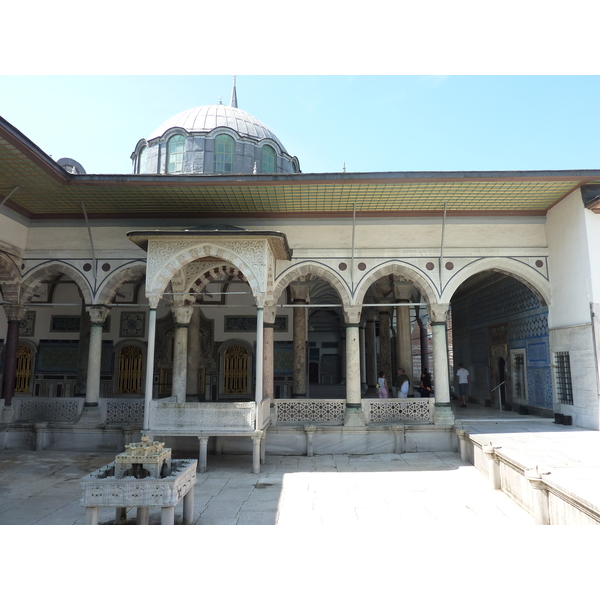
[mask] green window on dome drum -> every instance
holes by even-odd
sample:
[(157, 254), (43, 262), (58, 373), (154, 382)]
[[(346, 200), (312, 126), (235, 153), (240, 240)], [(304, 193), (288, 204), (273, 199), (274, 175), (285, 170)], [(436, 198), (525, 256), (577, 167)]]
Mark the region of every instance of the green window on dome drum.
[(224, 133), (215, 138), (214, 171), (216, 173), (232, 173), (234, 169), (235, 145), (234, 139)]
[(147, 146), (144, 146), (140, 151), (139, 156), (138, 169), (138, 173), (142, 174), (147, 172), (147, 160), (148, 156), (147, 151), (148, 150)]
[(276, 173), (276, 154), (273, 148), (265, 144), (262, 149), (261, 157), (262, 167), (262, 173)]
[(184, 144), (186, 139), (181, 135), (176, 135), (169, 139), (167, 147), (167, 173), (183, 173)]

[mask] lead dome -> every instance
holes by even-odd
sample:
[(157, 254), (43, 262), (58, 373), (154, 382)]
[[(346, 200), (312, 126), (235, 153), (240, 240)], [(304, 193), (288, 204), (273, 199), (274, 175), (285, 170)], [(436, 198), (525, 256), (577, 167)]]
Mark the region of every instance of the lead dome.
[(237, 96), (234, 82), (231, 107), (221, 104), (196, 107), (183, 111), (168, 119), (151, 134), (149, 138), (140, 140), (131, 156), (134, 173), (145, 174), (280, 174), (300, 172), (298, 159), (290, 155), (275, 134), (258, 119), (237, 107)]

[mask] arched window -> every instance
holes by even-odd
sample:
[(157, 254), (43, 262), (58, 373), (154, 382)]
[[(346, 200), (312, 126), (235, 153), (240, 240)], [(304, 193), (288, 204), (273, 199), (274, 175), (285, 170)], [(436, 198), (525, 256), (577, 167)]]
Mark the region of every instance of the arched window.
[(143, 354), (141, 348), (134, 346), (126, 346), (120, 351), (119, 362), (118, 389), (118, 393), (134, 393), (138, 394), (142, 392)]
[(266, 145), (262, 147), (261, 159), (262, 167), (262, 173), (276, 173), (276, 154), (274, 150), (271, 146)]
[(214, 173), (232, 173), (234, 168), (235, 148), (235, 141), (229, 135), (221, 134), (215, 138), (214, 169)]
[(223, 392), (226, 394), (246, 394), (248, 390), (248, 350), (242, 346), (236, 345), (230, 347), (225, 350), (223, 364)]
[(148, 156), (147, 152), (148, 148), (145, 145), (140, 151), (138, 161), (138, 174), (142, 174), (147, 172), (147, 160)]
[(185, 142), (184, 136), (180, 135), (175, 135), (169, 139), (167, 147), (167, 173), (183, 173), (184, 146)]

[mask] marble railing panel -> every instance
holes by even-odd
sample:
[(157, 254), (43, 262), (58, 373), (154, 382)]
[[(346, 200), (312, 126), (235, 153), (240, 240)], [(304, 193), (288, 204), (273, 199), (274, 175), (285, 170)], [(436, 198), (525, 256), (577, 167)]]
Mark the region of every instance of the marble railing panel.
[(15, 409), (16, 421), (27, 422), (51, 421), (58, 422), (77, 422), (81, 414), (85, 398), (36, 398), (15, 398), (13, 402)]
[(388, 423), (407, 422), (419, 422), (430, 423), (434, 419), (430, 409), (430, 399), (416, 399), (393, 399), (382, 401), (372, 400), (368, 401), (368, 422)]
[(276, 422), (301, 423), (316, 423), (343, 424), (344, 418), (345, 400), (279, 400), (275, 402), (276, 410)]
[(255, 429), (256, 417), (256, 404), (252, 402), (202, 403), (185, 403), (150, 401), (149, 429), (172, 431), (185, 430), (212, 431), (217, 432), (221, 431), (250, 432)]
[(115, 423), (134, 423), (139, 424), (143, 423), (144, 413), (144, 400), (137, 399), (133, 400), (127, 399), (101, 398), (100, 401), (102, 413), (102, 421), (108, 424)]

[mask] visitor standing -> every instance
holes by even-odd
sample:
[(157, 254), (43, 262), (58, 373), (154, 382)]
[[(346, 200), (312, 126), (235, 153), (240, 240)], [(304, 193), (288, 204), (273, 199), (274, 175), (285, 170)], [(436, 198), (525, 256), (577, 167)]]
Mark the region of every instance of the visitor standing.
[(456, 373), (456, 377), (458, 381), (459, 392), (462, 402), (461, 407), (467, 407), (468, 395), (469, 374), (468, 370), (464, 367), (462, 363), (459, 363), (459, 368)]
[(388, 383), (384, 371), (380, 371), (378, 381), (378, 398), (388, 398), (389, 394)]
[(431, 379), (427, 369), (423, 369), (421, 375), (419, 392), (421, 397), (430, 397), (432, 389)]
[(408, 376), (406, 374), (404, 369), (398, 367), (398, 374), (396, 384), (397, 390), (397, 394), (398, 398), (407, 398), (410, 384)]

